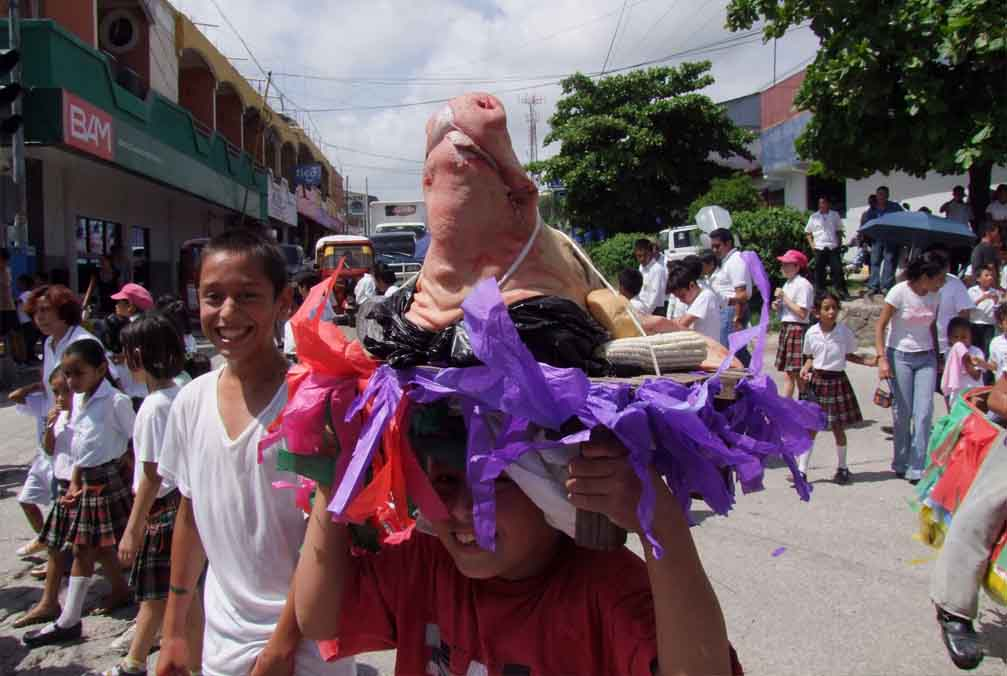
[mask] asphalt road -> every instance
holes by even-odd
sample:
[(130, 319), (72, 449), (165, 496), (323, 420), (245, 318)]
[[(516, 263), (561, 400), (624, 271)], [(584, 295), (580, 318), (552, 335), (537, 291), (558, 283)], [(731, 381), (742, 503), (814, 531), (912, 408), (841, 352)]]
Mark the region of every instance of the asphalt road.
[[(769, 468), (763, 492), (741, 496), (729, 517), (717, 517), (697, 504), (693, 533), (727, 619), (729, 633), (748, 674), (759, 676), (806, 676), (810, 674), (923, 676), (958, 673), (946, 656), (926, 591), (935, 552), (913, 540), (915, 517), (907, 505), (911, 487), (890, 473), (891, 442), (880, 427), (890, 423), (890, 411), (876, 408), (870, 400), (876, 381), (873, 370), (852, 365), (849, 370), (868, 424), (849, 433), (849, 459), (856, 480), (849, 487), (831, 484), (835, 458), (831, 436), (821, 436), (809, 472), (815, 489), (810, 503), (802, 503), (788, 484), (785, 468)], [(0, 673), (67, 675), (112, 665), (116, 658), (109, 654), (108, 643), (127, 628), (129, 611), (114, 618), (86, 618), (86, 640), (76, 645), (27, 653), (17, 642), (23, 631), (11, 629), (10, 623), (40, 595), (40, 585), (25, 575), (29, 564), (15, 559), (13, 550), (28, 540), (29, 530), (15, 499), (32, 453), (32, 422), (15, 414), (11, 406), (0, 402), (0, 609)], [(979, 625), (987, 643), (988, 658), (974, 674), (1007, 674), (1007, 613), (984, 600)], [(392, 674), (393, 652), (361, 656), (361, 674)], [(630, 544), (640, 554), (638, 541)], [(95, 597), (104, 589), (96, 584)]]

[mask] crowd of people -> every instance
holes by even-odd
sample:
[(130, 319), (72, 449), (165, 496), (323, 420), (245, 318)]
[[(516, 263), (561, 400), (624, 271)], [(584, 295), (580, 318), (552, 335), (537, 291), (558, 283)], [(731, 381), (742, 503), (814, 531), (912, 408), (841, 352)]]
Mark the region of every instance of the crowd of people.
[[(398, 647), (400, 664), (424, 665), (440, 644), (423, 629), (424, 619), (408, 589), (395, 582), (437, 573), (438, 589), (468, 589), (475, 579), (540, 580), (544, 586), (524, 586), (508, 605), (557, 586), (567, 576), (589, 586), (577, 558), (531, 556), (558, 531), (530, 511), (522, 492), (497, 484), (497, 527), (508, 546), (496, 553), (473, 553), (472, 500), (456, 467), (426, 467), (451, 514), (448, 522), (431, 524), (436, 538), (367, 558), (349, 557), (349, 533), (326, 513), (330, 487), (320, 485), (311, 518), (274, 486), (290, 479), (277, 465), (275, 449), (260, 449), (260, 441), (287, 402), (287, 374), (298, 348), (277, 336), (294, 303), (321, 280), (306, 272), (289, 284), (283, 257), (266, 237), (242, 229), (214, 237), (203, 252), (198, 289), (203, 333), (226, 364), (215, 372), (196, 353), (184, 306), (174, 297), (155, 299), (140, 285), (129, 283), (108, 295), (113, 314), (84, 328), (80, 299), (63, 285), (33, 284), (18, 306), (43, 337), (41, 382), (9, 394), (38, 424), (39, 449), (19, 499), (37, 538), (18, 552), (26, 557), (45, 552), (48, 561), (34, 572), (46, 580), (42, 597), (14, 626), (43, 625), (22, 638), (30, 648), (80, 639), (84, 604), (97, 565), (112, 587), (96, 612), (110, 612), (136, 600), (141, 606), (122, 661), (107, 674), (146, 674), (146, 656), (160, 639), (159, 674), (293, 673), (350, 674), (354, 652)], [(978, 265), (972, 287), (951, 274), (947, 249), (937, 245), (905, 266), (903, 278), (888, 291), (876, 329), (876, 356), (859, 356), (856, 338), (840, 318), (846, 291), (841, 278), (808, 280), (809, 257), (790, 249), (778, 258), (785, 281), (769, 300), (781, 323), (775, 366), (784, 374), (783, 394), (819, 403), (836, 446), (835, 483), (854, 481), (847, 459), (846, 429), (863, 421), (857, 395), (847, 374), (847, 363), (877, 368), (879, 379), (890, 381), (894, 413), (893, 472), (915, 484), (923, 471), (936, 391), (943, 385), (949, 401), (964, 389), (1007, 372), (1007, 338), (988, 327), (1007, 333), (1007, 313), (996, 267)], [(620, 607), (585, 614), (586, 630), (616, 637), (604, 663), (651, 667), (673, 649), (686, 656), (721, 651), (725, 668), (739, 672), (715, 600), (673, 497), (658, 495), (663, 536), (682, 544), (675, 556), (660, 561), (594, 556), (592, 565), (620, 570), (624, 583), (610, 599)], [(710, 251), (666, 264), (648, 239), (635, 243), (636, 268), (619, 273), (620, 293), (639, 316), (658, 315), (672, 330), (691, 329), (727, 346), (731, 334), (751, 324), (752, 276), (730, 229), (712, 231)], [(612, 490), (634, 471), (612, 444), (599, 441), (572, 472), (571, 494), (585, 506), (599, 506), (593, 492)], [(661, 608), (666, 576), (695, 580), (695, 606), (704, 626), (720, 626), (701, 646), (685, 645), (689, 631)], [(832, 269), (836, 222), (825, 198), (807, 228), (817, 267)], [(488, 608), (455, 606), (434, 594), (427, 600), (443, 624), (474, 623)], [(396, 291), (394, 274), (379, 266), (357, 284), (358, 303)], [(637, 493), (616, 491), (600, 510), (634, 531)], [(617, 629), (641, 614), (655, 613), (657, 625), (623, 635)], [(799, 459), (800, 473), (808, 472), (811, 450)], [(338, 635), (339, 643), (304, 641), (302, 633), (320, 640)], [(548, 561), (562, 561), (544, 578), (538, 578)], [(475, 629), (467, 635), (474, 651), (482, 639)], [(63, 604), (58, 598), (64, 577), (67, 591)], [(513, 649), (531, 649), (519, 639)], [(747, 349), (736, 354), (747, 365)]]

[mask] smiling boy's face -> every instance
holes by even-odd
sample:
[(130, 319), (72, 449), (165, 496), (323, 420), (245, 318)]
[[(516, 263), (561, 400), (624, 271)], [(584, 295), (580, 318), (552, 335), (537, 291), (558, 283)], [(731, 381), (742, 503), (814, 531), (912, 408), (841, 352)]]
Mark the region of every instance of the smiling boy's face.
[(471, 494), (463, 470), (429, 459), (427, 463), (429, 479), (448, 511), (449, 519), (441, 521), (431, 521), (434, 531), (453, 559), (460, 572), (467, 577), (475, 579), (501, 578), (511, 580), (525, 579), (540, 573), (553, 558), (560, 541), (561, 534), (546, 522), (544, 514), (519, 487), (504, 474), (496, 482), (496, 524), (495, 551), (484, 550), (476, 543)]
[(274, 339), (276, 322), (287, 318), (292, 295), (289, 286), (278, 296), (260, 261), (246, 254), (222, 250), (206, 255), (201, 265), (199, 287), (200, 322), (204, 333), (227, 361), (236, 362), (259, 359), (271, 350), (275, 350)]

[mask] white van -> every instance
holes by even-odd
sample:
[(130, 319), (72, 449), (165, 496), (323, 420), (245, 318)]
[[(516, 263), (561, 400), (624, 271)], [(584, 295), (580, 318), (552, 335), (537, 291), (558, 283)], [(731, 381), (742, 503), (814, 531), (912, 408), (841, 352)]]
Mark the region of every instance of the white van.
[(702, 249), (701, 236), (702, 232), (696, 224), (662, 230), (658, 235), (659, 247), (664, 253), (666, 262), (680, 260), (690, 255), (698, 255)]

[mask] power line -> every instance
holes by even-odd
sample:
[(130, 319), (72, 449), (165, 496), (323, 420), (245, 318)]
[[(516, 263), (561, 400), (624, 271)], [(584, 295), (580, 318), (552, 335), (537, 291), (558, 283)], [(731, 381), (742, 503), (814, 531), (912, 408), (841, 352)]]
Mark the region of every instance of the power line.
[[(610, 69), (605, 73), (597, 72), (584, 74), (588, 77), (597, 78), (603, 75), (618, 73), (658, 64), (679, 58), (711, 53), (733, 48), (761, 40), (761, 31), (755, 31), (753, 35), (741, 38), (737, 37), (669, 54), (659, 58), (647, 60), (631, 65)], [(323, 113), (344, 112), (358, 112), (382, 110), (396, 110), (445, 103), (449, 102), (454, 97), (447, 97), (413, 102), (367, 106), (354, 106), (331, 108), (319, 108), (311, 109), (305, 112)], [(561, 84), (561, 80), (554, 80), (520, 87), (500, 89), (494, 93), (499, 94), (513, 93), (544, 87), (556, 86)], [(803, 25), (790, 30), (794, 30), (805, 27)]]
[[(225, 23), (238, 40), (262, 75), (268, 79), (271, 77), (251, 49), (249, 45), (242, 35), (237, 29), (224, 12), (217, 0), (209, 0), (215, 8)], [(310, 123), (318, 136), (318, 141), (321, 142), (321, 134), (317, 126), (314, 121), (310, 116), (311, 111), (297, 104), (274, 84), (273, 86), (277, 91), (281, 99), (286, 99), (294, 108), (306, 113), (307, 119)]]
[(361, 169), (379, 171), (400, 174), (405, 174), (409, 175), (422, 176), (423, 172), (419, 170), (411, 170), (400, 168), (384, 167), (369, 165), (349, 163), (343, 163), (347, 167), (352, 167), (357, 169)]
[[(341, 83), (351, 85), (388, 86), (453, 86), (461, 84), (491, 84), (515, 82), (552, 81), (567, 77), (571, 73), (550, 73), (530, 75), (472, 76), (455, 78), (426, 76), (394, 78), (390, 77), (339, 75), (330, 75), (310, 73), (274, 72), (272, 76), (317, 81)], [(691, 48), (659, 59), (641, 62), (643, 66), (700, 50), (723, 46), (741, 46), (761, 41), (762, 30), (755, 30), (736, 35), (704, 46)], [(638, 67), (640, 64), (613, 69), (607, 72), (617, 72)], [(788, 29), (788, 32), (804, 28), (805, 24)], [(600, 70), (589, 74), (600, 75)]]
[(344, 151), (368, 156), (378, 158), (418, 164), (422, 165), (424, 162), (420, 160), (389, 155), (380, 154), (335, 144), (326, 142), (323, 142), (323, 145)]
[(605, 74), (606, 70), (621, 24), (628, 0), (624, 0), (619, 15), (608, 49), (601, 71), (601, 74)]

